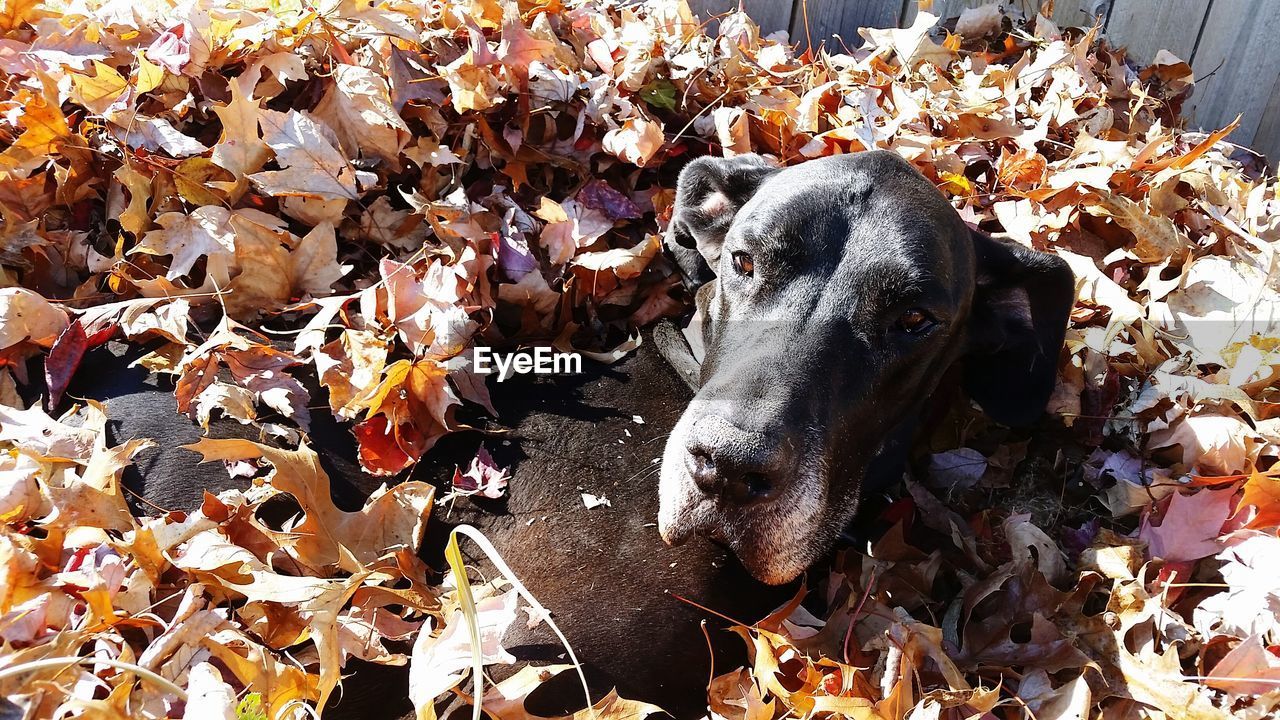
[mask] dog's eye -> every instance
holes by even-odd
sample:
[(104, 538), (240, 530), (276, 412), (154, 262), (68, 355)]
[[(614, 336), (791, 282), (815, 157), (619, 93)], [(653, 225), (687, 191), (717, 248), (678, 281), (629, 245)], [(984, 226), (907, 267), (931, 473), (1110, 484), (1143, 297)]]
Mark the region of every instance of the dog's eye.
[(740, 251), (732, 253), (732, 259), (735, 270), (742, 276), (749, 277), (753, 276), (754, 264), (753, 259), (750, 254)]
[(932, 328), (935, 324), (934, 319), (926, 312), (918, 308), (913, 308), (904, 312), (900, 317), (898, 321), (899, 327), (907, 333), (916, 334), (920, 334), (925, 332)]

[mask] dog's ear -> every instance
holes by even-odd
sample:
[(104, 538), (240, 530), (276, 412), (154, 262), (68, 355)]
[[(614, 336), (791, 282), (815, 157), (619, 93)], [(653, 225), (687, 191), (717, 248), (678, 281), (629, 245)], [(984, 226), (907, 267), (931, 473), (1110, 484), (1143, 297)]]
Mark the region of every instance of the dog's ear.
[(1057, 256), (1038, 252), (1013, 243), (1004, 243), (972, 230), (976, 262), (975, 292), (969, 326), (969, 351), (964, 363), (965, 391), (996, 421), (1010, 425), (1026, 425), (1042, 414), (1055, 385), (1058, 360), (1075, 295), (1073, 276), (1066, 262)]
[(696, 287), (714, 279), (714, 270), (719, 260), (721, 245), (737, 212), (750, 198), (766, 178), (778, 170), (758, 155), (748, 154), (727, 158), (702, 157), (691, 162), (680, 172), (677, 187), (677, 197), (671, 222), (663, 243), (691, 284)]

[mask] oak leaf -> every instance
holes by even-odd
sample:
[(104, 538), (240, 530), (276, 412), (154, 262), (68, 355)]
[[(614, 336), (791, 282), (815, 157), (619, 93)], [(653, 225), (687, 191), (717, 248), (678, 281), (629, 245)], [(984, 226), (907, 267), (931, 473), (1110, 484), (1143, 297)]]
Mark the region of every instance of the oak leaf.
[(238, 439), (217, 440), (205, 438), (187, 448), (201, 453), (202, 461), (220, 460), (225, 461), (260, 460), (270, 463), (273, 469), (265, 481), (274, 491), (291, 495), (301, 506), (304, 516), (301, 522), (278, 535), (280, 546), (300, 563), (319, 572), (327, 567), (337, 567), (355, 573), (377, 565), (381, 559), (402, 548), (415, 551), (421, 542), (434, 497), (434, 488), (426, 483), (413, 481), (374, 492), (358, 512), (346, 512), (333, 505), (328, 475), (320, 468), (318, 455), (305, 445), (296, 450), (286, 450)]

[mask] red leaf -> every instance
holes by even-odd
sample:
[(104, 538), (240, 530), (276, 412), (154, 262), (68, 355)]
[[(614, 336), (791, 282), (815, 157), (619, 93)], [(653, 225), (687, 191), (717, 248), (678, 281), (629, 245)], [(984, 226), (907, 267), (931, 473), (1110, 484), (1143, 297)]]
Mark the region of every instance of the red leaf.
[(50, 411), (57, 407), (88, 346), (88, 340), (83, 327), (78, 319), (72, 321), (53, 344), (45, 361), (45, 374), (48, 391), (47, 406)]
[(425, 450), (425, 440), (412, 424), (402, 424), (393, 428), (389, 427), (388, 418), (383, 415), (376, 415), (355, 426), (354, 430), (359, 446), (359, 460), (365, 471), (375, 475), (391, 475), (407, 468), (419, 459)]

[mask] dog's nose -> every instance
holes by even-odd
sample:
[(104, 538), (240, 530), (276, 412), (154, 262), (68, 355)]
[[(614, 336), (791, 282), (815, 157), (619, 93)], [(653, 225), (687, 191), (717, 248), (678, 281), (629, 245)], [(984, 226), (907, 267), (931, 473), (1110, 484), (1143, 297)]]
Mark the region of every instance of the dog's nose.
[(705, 494), (731, 504), (744, 505), (767, 501), (777, 495), (785, 469), (781, 445), (763, 436), (740, 431), (720, 421), (710, 429), (703, 427), (701, 432), (696, 432), (687, 447), (686, 467), (695, 485)]

